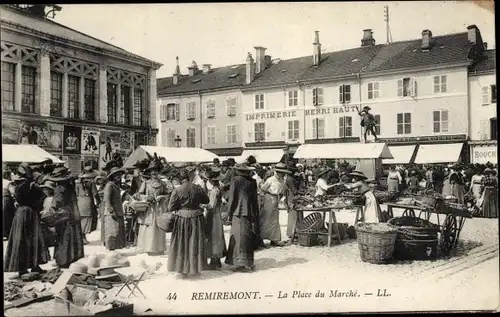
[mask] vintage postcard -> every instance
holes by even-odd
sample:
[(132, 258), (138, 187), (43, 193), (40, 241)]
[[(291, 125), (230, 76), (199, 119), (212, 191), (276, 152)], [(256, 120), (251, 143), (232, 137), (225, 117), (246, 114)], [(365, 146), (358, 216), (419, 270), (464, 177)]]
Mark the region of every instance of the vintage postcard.
[(495, 20), (493, 1), (379, 1), (371, 2), (257, 2), (141, 4), (11, 4), (0, 5), (3, 211), (4, 316), (144, 315), (312, 313), (457, 312), (499, 312), (500, 298), (497, 114)]

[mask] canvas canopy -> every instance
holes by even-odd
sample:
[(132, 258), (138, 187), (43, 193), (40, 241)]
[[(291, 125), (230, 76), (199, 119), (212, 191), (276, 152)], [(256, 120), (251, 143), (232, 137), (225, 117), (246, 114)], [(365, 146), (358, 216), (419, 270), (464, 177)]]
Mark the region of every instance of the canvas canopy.
[(463, 143), (453, 143), (449, 144), (430, 144), (420, 145), (415, 159), (415, 163), (418, 164), (447, 163), (455, 163), (459, 161), (461, 152), (463, 147)]
[(169, 163), (201, 163), (210, 162), (218, 156), (211, 152), (200, 148), (176, 147), (143, 146), (138, 146), (131, 154), (124, 163), (124, 168), (132, 168), (136, 162), (148, 158), (148, 154), (152, 156), (156, 153), (160, 157), (164, 157)]
[(415, 151), (416, 145), (404, 145), (402, 146), (389, 146), (389, 149), (394, 158), (392, 159), (385, 159), (381, 162), (384, 164), (392, 164), (390, 165), (399, 164), (409, 164), (413, 156)]
[(393, 157), (388, 146), (384, 143), (337, 143), (333, 144), (306, 144), (299, 146), (294, 155), (294, 158), (307, 159), (311, 158), (326, 159), (392, 159)]
[(2, 144), (2, 162), (7, 163), (19, 163), (23, 162), (30, 163), (39, 163), (47, 159), (51, 159), (55, 164), (62, 164), (65, 162), (53, 155), (44, 150), (36, 145), (28, 145), (6, 144)]
[(237, 163), (243, 163), (250, 155), (254, 156), (259, 164), (275, 164), (281, 161), (282, 158), (285, 153), (283, 149), (257, 149), (253, 150), (243, 150), (242, 155), (234, 158)]

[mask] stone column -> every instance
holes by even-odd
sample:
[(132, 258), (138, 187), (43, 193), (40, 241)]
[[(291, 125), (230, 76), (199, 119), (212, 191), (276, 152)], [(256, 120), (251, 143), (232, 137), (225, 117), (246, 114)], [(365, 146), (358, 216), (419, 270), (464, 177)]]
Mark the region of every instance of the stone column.
[(133, 85), (131, 88), (130, 86), (130, 103), (129, 114), (129, 118), (130, 122), (129, 123), (130, 125), (134, 125), (134, 112), (135, 88)]
[[(144, 115), (148, 115), (148, 109), (149, 111), (149, 116), (148, 120), (150, 125), (152, 129), (156, 129), (157, 127), (161, 126), (157, 121), (157, 103), (156, 78), (156, 69), (150, 68), (148, 72), (148, 76), (147, 80), (148, 86), (148, 91), (144, 94), (147, 101), (146, 106), (146, 110)], [(161, 140), (161, 131), (159, 131), (155, 138), (156, 140), (155, 144), (158, 145)]]
[(40, 84), (39, 88), (40, 98), (40, 116), (50, 116), (50, 111), (51, 93), (50, 86), (51, 82), (50, 77), (50, 58), (47, 52), (41, 50), (40, 69)]
[(116, 88), (117, 107), (116, 112), (116, 123), (123, 124), (121, 120), (122, 109), (121, 94), (121, 85), (117, 83)]
[(22, 105), (22, 65), (21, 63), (17, 63), (15, 69), (15, 86), (14, 107), (13, 111), (21, 111)]
[(81, 119), (85, 119), (85, 115), (84, 117), (85, 111), (85, 79), (82, 75), (79, 79), (79, 102), (78, 100), (79, 106), (79, 118)]
[(101, 65), (99, 71), (99, 77), (98, 82), (99, 88), (99, 92), (98, 115), (99, 113), (98, 120), (102, 123), (107, 123), (107, 97), (108, 99), (107, 92), (107, 68), (103, 65)]
[(63, 72), (62, 77), (62, 118), (66, 118), (70, 117), (69, 112), (69, 100), (68, 81), (68, 74)]

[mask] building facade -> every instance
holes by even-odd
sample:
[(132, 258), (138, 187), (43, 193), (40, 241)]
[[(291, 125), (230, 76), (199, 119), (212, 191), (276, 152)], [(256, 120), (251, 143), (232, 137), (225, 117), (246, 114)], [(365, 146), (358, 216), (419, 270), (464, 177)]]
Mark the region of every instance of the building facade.
[(72, 172), (79, 173), (83, 161), (94, 160), (100, 168), (116, 153), (126, 156), (138, 145), (155, 143), (156, 127), (156, 70), (162, 65), (62, 25), (48, 18), (46, 14), (50, 6), (40, 5), (2, 5), (1, 16), (1, 56), (2, 76), (1, 91), (3, 143), (18, 144), (36, 144), (53, 154), (66, 160)]
[(481, 59), (470, 68), (469, 75), (469, 101), (470, 107), (469, 111), (470, 137), (470, 162), (484, 164), (488, 162), (497, 163), (497, 133), (498, 129), (497, 122), (497, 104), (496, 81), (496, 67), (495, 50), (487, 50)]
[(237, 65), (212, 69), (208, 64), (203, 65), (203, 69), (199, 69), (194, 61), (189, 68), (189, 75), (181, 75), (179, 66), (177, 66), (173, 77), (158, 79), (158, 101), (159, 115), (158, 119), (159, 135), (156, 145), (170, 147), (197, 147), (209, 150), (220, 156), (237, 156), (241, 154), (242, 147), (241, 142), (241, 92), (240, 88), (245, 79), (245, 65)]

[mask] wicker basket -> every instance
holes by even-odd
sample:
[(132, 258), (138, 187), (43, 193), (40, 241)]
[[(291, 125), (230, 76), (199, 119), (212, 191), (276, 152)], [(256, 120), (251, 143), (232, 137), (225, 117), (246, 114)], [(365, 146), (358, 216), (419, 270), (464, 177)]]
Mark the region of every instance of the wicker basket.
[(435, 259), (438, 254), (438, 238), (439, 226), (436, 225), (424, 219), (413, 217), (396, 217), (388, 221), (389, 224), (395, 226), (397, 229), (397, 234), (393, 258), (400, 260), (426, 260)]
[(323, 218), (321, 214), (322, 213), (312, 213), (304, 218), (303, 220), (297, 223), (296, 229), (297, 233), (317, 233), (323, 226)]
[(297, 234), (298, 238), (298, 242), (300, 246), (311, 247), (311, 246), (315, 246), (319, 244), (318, 233), (314, 232), (306, 233), (308, 232), (298, 232)]
[[(364, 223), (360, 222), (355, 225), (358, 244), (362, 261), (374, 264), (380, 264), (385, 263), (392, 258), (397, 232), (395, 228), (387, 224), (379, 223)], [(377, 230), (379, 226), (380, 229), (384, 228), (384, 230)]]
[(150, 206), (148, 202), (142, 201), (134, 201), (129, 204), (129, 208), (133, 209), (135, 213), (144, 212), (150, 207)]

